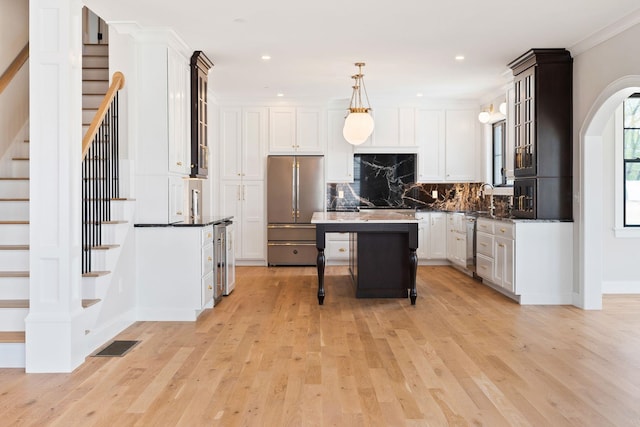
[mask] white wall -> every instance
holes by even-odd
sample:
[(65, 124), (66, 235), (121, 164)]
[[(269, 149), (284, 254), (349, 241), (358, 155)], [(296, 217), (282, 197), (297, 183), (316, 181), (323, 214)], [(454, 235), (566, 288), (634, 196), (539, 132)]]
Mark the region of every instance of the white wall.
[[(3, 155), (16, 137), (28, 118), (28, 61), (22, 68), (11, 83), (0, 96), (0, 159)], [(29, 40), (28, 30), (29, 31), (28, 0), (0, 0), (0, 75), (4, 72), (13, 60)]]
[[(640, 56), (633, 54), (640, 39), (640, 24), (630, 25), (626, 22), (627, 29), (586, 50), (574, 55), (574, 120), (573, 124), (574, 140), (574, 216), (577, 238), (575, 244), (577, 281), (574, 285), (574, 303), (585, 308), (602, 308), (601, 295), (604, 281), (614, 280), (620, 283), (638, 281), (638, 276), (631, 271), (638, 245), (639, 239), (616, 240), (603, 228), (610, 227), (612, 203), (603, 209), (605, 194), (613, 193), (609, 179), (612, 174), (610, 164), (603, 164), (606, 150), (612, 149), (611, 131), (605, 131), (615, 109), (632, 86), (640, 86)], [(636, 22), (640, 21), (640, 16), (631, 16)], [(586, 42), (574, 49), (581, 50)], [(635, 251), (629, 251), (628, 247), (635, 247)], [(625, 28), (620, 24), (617, 28)]]

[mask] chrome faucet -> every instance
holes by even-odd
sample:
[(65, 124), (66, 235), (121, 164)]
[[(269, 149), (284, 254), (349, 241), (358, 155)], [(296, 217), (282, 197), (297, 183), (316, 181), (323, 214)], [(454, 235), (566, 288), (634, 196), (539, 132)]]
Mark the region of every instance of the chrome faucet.
[(493, 195), (494, 186), (492, 184), (488, 183), (483, 183), (480, 189), (481, 193), (482, 191), (483, 198), (486, 194), (487, 193), (483, 190), (488, 186), (491, 190), (490, 197), (490, 201), (489, 212), (491, 216), (494, 216), (495, 212), (494, 198)]

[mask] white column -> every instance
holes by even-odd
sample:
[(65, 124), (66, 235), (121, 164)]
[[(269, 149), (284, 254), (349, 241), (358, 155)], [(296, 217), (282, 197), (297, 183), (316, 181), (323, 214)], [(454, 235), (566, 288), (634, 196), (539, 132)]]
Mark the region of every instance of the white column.
[(81, 94), (81, 45), (82, 27), (81, 15), (82, 3), (77, 0), (30, 0), (30, 241), (30, 311), (26, 321), (26, 372), (70, 372), (84, 361), (85, 353), (80, 285), (81, 281)]

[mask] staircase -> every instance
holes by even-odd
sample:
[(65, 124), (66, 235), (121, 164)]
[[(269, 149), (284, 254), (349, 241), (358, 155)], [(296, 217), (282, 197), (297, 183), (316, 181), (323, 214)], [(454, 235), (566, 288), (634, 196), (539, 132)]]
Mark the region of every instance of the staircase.
[[(25, 319), (29, 310), (29, 144), (27, 123), (21, 137), (13, 143), (0, 166), (4, 165), (0, 170), (0, 368), (25, 368)], [(92, 253), (91, 271), (84, 274), (82, 281), (85, 333), (90, 336), (100, 313), (100, 301), (106, 297), (111, 281), (108, 277), (119, 256), (119, 242), (126, 238), (133, 215), (132, 203), (124, 199), (114, 201), (113, 220), (99, 224), (103, 237), (103, 245), (87, 249)], [(108, 45), (85, 45), (83, 52), (83, 106), (82, 117), (84, 134), (89, 126), (109, 86)], [(87, 338), (87, 354), (103, 343), (113, 332), (108, 325), (102, 327), (102, 331)]]
[(24, 367), (25, 359), (25, 327), (24, 320), (28, 312), (29, 300), (29, 140), (23, 135), (14, 142), (7, 153), (9, 166), (0, 171), (0, 367)]

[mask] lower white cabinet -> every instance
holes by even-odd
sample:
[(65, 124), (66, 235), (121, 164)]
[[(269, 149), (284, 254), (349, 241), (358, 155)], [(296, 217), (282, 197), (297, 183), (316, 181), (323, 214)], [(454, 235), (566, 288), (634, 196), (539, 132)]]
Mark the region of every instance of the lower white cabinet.
[(466, 224), (464, 214), (460, 213), (447, 213), (447, 227), (446, 231), (447, 237), (446, 239), (447, 245), (446, 251), (447, 255), (447, 260), (454, 264), (464, 268), (467, 268), (467, 243)]
[(417, 212), (415, 218), (419, 220), (418, 227), (418, 245), (417, 253), (419, 261), (430, 260), (445, 260), (447, 257), (447, 243), (446, 220), (446, 213), (440, 212)]
[(177, 227), (173, 226), (152, 226), (136, 227), (136, 255), (137, 267), (136, 274), (138, 309), (137, 320), (152, 321), (194, 321), (205, 308), (213, 307), (214, 277), (214, 264), (213, 225), (200, 227), (194, 226)]
[(221, 197), (222, 205), (220, 211), (223, 216), (234, 216), (235, 234), (235, 260), (264, 263), (266, 259), (266, 241), (265, 236), (266, 232), (264, 198), (264, 182), (249, 180), (228, 180), (221, 183)]
[(507, 221), (478, 218), (476, 232), (476, 272), (486, 283), (523, 304), (572, 304), (573, 264), (573, 223), (523, 220)]
[(326, 233), (325, 253), (326, 263), (329, 264), (347, 264), (349, 260), (349, 233)]

